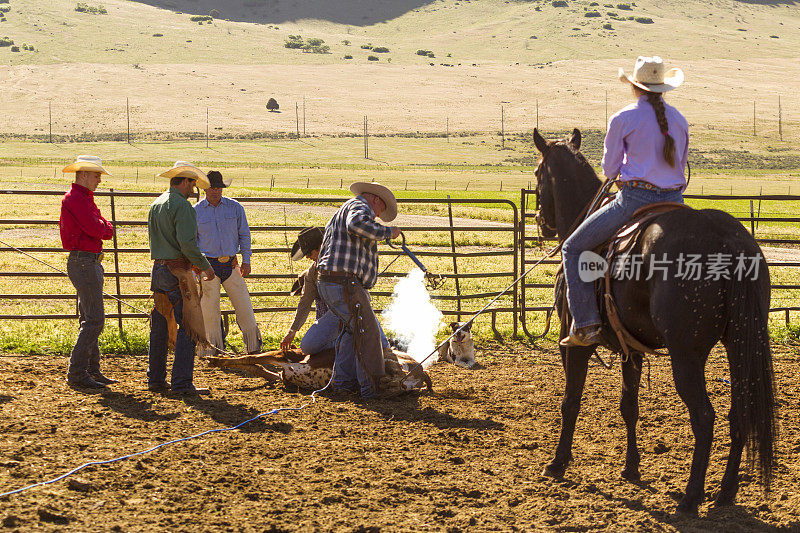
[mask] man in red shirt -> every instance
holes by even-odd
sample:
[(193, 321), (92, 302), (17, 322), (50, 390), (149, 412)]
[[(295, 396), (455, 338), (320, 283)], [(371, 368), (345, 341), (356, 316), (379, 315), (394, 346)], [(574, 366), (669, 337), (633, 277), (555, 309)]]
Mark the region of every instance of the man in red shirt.
[(102, 265), (102, 240), (112, 239), (114, 228), (101, 214), (94, 201), (94, 192), (100, 183), (102, 174), (110, 175), (101, 165), (101, 159), (95, 156), (82, 155), (72, 164), (62, 169), (64, 173), (75, 173), (75, 181), (62, 200), (59, 226), (63, 248), (68, 251), (67, 273), (77, 292), (79, 308), (79, 334), (70, 357), (67, 379), (70, 386), (96, 389), (118, 382), (105, 376), (100, 372), (100, 356), (98, 340), (104, 326), (103, 283), (104, 271)]

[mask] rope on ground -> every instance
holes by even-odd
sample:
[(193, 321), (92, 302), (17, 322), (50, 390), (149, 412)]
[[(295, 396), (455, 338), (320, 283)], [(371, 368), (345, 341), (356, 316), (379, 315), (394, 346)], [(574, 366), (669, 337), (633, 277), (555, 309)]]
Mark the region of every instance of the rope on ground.
[(80, 471), (92, 466), (98, 466), (110, 464), (146, 454), (154, 451), (166, 446), (198, 438), (213, 433), (232, 431), (236, 430), (249, 423), (267, 416), (274, 415), (282, 411), (300, 411), (316, 403), (316, 395), (324, 391), (330, 386), (333, 381), (333, 372), (330, 379), (324, 388), (314, 391), (311, 395), (311, 401), (304, 404), (299, 407), (281, 407), (262, 413), (235, 426), (224, 428), (219, 428), (205, 431), (198, 434), (162, 443), (149, 449), (104, 461), (94, 461), (88, 462), (64, 474), (53, 479), (37, 483), (15, 490), (0, 493), (0, 499), (32, 489), (36, 487), (52, 484), (67, 478)]

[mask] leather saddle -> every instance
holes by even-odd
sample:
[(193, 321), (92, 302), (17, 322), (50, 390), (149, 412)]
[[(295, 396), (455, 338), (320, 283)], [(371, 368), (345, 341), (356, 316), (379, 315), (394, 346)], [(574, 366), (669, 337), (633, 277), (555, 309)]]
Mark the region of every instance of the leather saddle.
[(660, 215), (680, 209), (692, 209), (683, 203), (669, 202), (649, 204), (637, 210), (629, 221), (618, 231), (616, 235), (600, 248), (600, 254), (605, 257), (608, 267), (602, 280), (598, 285), (598, 292), (607, 314), (608, 321), (619, 343), (623, 353), (623, 360), (627, 360), (631, 350), (639, 352), (660, 355), (665, 355), (651, 347), (645, 345), (626, 329), (622, 323), (611, 289), (612, 267), (615, 257), (629, 252), (634, 249), (641, 239), (645, 231)]

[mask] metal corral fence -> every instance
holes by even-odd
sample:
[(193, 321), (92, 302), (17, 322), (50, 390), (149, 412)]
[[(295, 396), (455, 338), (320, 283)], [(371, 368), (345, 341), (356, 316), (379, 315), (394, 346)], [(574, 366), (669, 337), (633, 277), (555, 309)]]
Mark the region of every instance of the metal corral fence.
[[(768, 260), (767, 264), (771, 271), (778, 269), (791, 269), (791, 275), (781, 277), (794, 283), (776, 282), (773, 274), (771, 287), (773, 292), (772, 305), (769, 313), (784, 313), (787, 326), (790, 322), (790, 312), (800, 311), (800, 268), (800, 230), (793, 232), (788, 231), (782, 235), (773, 229), (768, 232), (762, 229), (759, 237), (759, 226), (769, 223), (800, 225), (800, 216), (785, 216), (784, 212), (799, 214), (800, 195), (706, 195), (686, 194), (683, 199), (702, 201), (712, 203), (708, 207), (723, 208), (713, 203), (737, 201), (743, 202), (744, 210), (729, 211), (750, 231), (760, 245), (778, 245), (797, 252), (790, 260)], [(521, 272), (525, 272), (532, 264), (539, 262), (543, 255), (541, 247), (547, 242), (555, 243), (555, 241), (541, 238), (535, 223), (536, 189), (522, 189), (520, 201), (520, 229), (519, 240)], [(551, 309), (553, 305), (529, 305), (531, 292), (546, 289), (552, 294), (554, 287), (552, 282), (542, 283), (532, 282), (526, 279), (520, 285), (520, 320), (523, 331), (529, 336), (533, 335), (528, 326), (528, 313), (547, 311)], [(790, 209), (776, 209), (776, 212), (762, 212), (763, 202), (776, 202)], [(541, 261), (547, 265), (560, 265), (560, 257)], [(776, 291), (781, 291), (782, 295), (776, 298)]]
[[(448, 210), (448, 216), (441, 225), (402, 226), (403, 231), (409, 235), (410, 247), (429, 269), (448, 278), (445, 288), (431, 295), (444, 314), (459, 319), (480, 308), (517, 277), (519, 261), (516, 230), (519, 226), (518, 208), (513, 201), (499, 199), (399, 198), (401, 204), (441, 205)], [(149, 262), (149, 249), (141, 246), (125, 246), (119, 241), (129, 240), (132, 233), (139, 231), (138, 242), (146, 242), (146, 214), (139, 219), (121, 219), (118, 214), (123, 206), (139, 199), (138, 211), (145, 214), (147, 205), (161, 193), (111, 191), (95, 192), (101, 211), (117, 230), (110, 246), (105, 246), (105, 276), (113, 281), (115, 289), (105, 291), (143, 311), (151, 307), (149, 285), (150, 270), (141, 269), (145, 262)], [(288, 259), (290, 246), (296, 235), (305, 225), (274, 224), (259, 225), (250, 218), (250, 229), (253, 236), (253, 273), (248, 276), (252, 299), (271, 297), (284, 298), (280, 305), (254, 306), (255, 313), (284, 313), (287, 317), (296, 307), (289, 305), (289, 289), (297, 273)], [(48, 246), (33, 246), (25, 242), (8, 242), (12, 246), (35, 256), (46, 256), (54, 266), (66, 271), (66, 253), (57, 243), (58, 207), (63, 191), (45, 190), (0, 190), (0, 201), (30, 206), (28, 218), (0, 218), (0, 228), (50, 228)], [(18, 268), (0, 270), (0, 278), (13, 278), (15, 291), (0, 295), (0, 302), (6, 303), (24, 300), (56, 300), (77, 302), (73, 287), (62, 281), (66, 276), (18, 253), (14, 248), (0, 245), (0, 252), (16, 253), (20, 262), (6, 261), (7, 267), (22, 264), (37, 265), (37, 271), (23, 271)], [(453, 223), (452, 206), (457, 204), (509, 209), (514, 222), (474, 225)], [(299, 205), (311, 207), (320, 204), (338, 206), (344, 201), (344, 197), (233, 197), (250, 209), (256, 210), (255, 204)], [(517, 335), (519, 313), (514, 303), (519, 301), (516, 287), (490, 311), (492, 330), (498, 335), (498, 314), (508, 315), (505, 320)], [(57, 313), (0, 313), (0, 320), (43, 320), (76, 319), (77, 309), (73, 311)], [(117, 311), (105, 314), (108, 319), (116, 319), (122, 333), (124, 320), (147, 318), (147, 314), (130, 309), (106, 295), (105, 297)], [(459, 246), (455, 234), (492, 232), (499, 235), (491, 245)], [(35, 278), (61, 279), (53, 293), (25, 293), (18, 290)], [(420, 232), (443, 234), (450, 246), (428, 246), (422, 243), (415, 244), (413, 235)], [(258, 234), (277, 234), (279, 245), (263, 247), (255, 246)], [(381, 267), (403, 252), (383, 246), (381, 250)], [(382, 286), (370, 291), (374, 298), (389, 298), (393, 293)], [(122, 290), (122, 280), (139, 282), (134, 291), (128, 292)], [(407, 272), (389, 271), (382, 274), (382, 279), (406, 276)], [(139, 255), (139, 271), (131, 271), (129, 258)], [(463, 262), (480, 261), (482, 268), (463, 268)], [(270, 290), (259, 290), (259, 282), (278, 284)], [(287, 261), (271, 272), (268, 264), (275, 264), (276, 258)], [(44, 207), (36, 207), (36, 199), (49, 198)], [(223, 310), (225, 321), (234, 311)], [(428, 261), (438, 261), (435, 269)]]

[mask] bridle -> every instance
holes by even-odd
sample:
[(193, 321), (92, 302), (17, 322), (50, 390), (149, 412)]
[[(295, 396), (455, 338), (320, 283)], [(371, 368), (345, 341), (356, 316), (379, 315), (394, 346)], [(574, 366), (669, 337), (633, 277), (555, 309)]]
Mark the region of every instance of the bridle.
[(541, 170), (545, 161), (545, 156), (543, 155), (534, 173), (537, 179), (536, 191), (535, 214), (534, 218), (540, 229), (546, 229), (557, 233), (557, 227), (550, 225), (546, 220), (542, 212), (540, 199), (541, 195)]

